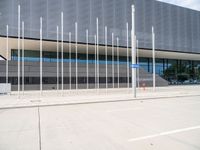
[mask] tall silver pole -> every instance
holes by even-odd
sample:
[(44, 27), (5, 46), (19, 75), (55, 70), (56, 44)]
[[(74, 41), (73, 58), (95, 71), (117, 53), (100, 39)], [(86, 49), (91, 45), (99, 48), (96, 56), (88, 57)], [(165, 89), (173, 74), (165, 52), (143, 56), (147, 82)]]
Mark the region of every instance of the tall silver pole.
[(22, 86), (23, 96), (24, 94), (24, 23), (22, 20)]
[(115, 82), (114, 69), (114, 62), (115, 64), (114, 60), (115, 62), (114, 57), (114, 33), (112, 33), (112, 79), (113, 89), (115, 86)]
[(106, 66), (106, 90), (108, 87), (108, 63), (107, 50), (107, 26), (105, 26), (105, 52)]
[(88, 75), (89, 77), (88, 66), (89, 68), (88, 63), (88, 28), (86, 31), (86, 56), (87, 64), (86, 69), (87, 67), (86, 71), (87, 69), (87, 90), (89, 87), (89, 79)]
[[(136, 43), (137, 47), (136, 45), (137, 49), (137, 63), (139, 66), (139, 43), (137, 39)], [(139, 67), (137, 70), (137, 75), (138, 85), (138, 89), (140, 86), (140, 80)]]
[(153, 65), (153, 90), (154, 92), (156, 87), (155, 74), (156, 74), (155, 71), (156, 73), (155, 62), (155, 37), (154, 28), (152, 25), (152, 51)]
[(43, 68), (42, 63), (43, 63), (42, 60), (43, 55), (42, 54), (42, 17), (40, 17), (40, 98), (42, 95), (42, 87), (43, 89), (42, 84), (43, 78), (42, 80), (43, 76), (43, 75), (42, 71), (43, 73), (42, 69), (43, 70), (42, 66)]
[(95, 62), (94, 60), (95, 68), (95, 90), (97, 87), (97, 57), (96, 53), (97, 55), (96, 42), (96, 35), (94, 35), (95, 45)]
[(96, 47), (97, 53), (97, 82), (98, 90), (100, 86), (98, 85), (100, 84), (99, 81), (100, 81), (99, 78), (100, 78), (99, 71), (99, 45), (98, 47), (99, 43), (99, 22), (97, 17), (96, 20), (96, 31), (97, 29), (96, 33), (97, 31), (96, 35), (97, 33), (96, 37), (97, 37), (96, 45), (97, 49)]
[(77, 26), (77, 22), (75, 22), (75, 40), (76, 44), (75, 44), (76, 58), (76, 91), (78, 88), (78, 67), (77, 69), (78, 65), (78, 61), (77, 63), (78, 59), (78, 55), (77, 42), (78, 38), (77, 40), (78, 36), (77, 38), (77, 29), (78, 31)]
[(129, 66), (130, 68), (129, 59), (129, 34), (128, 25), (128, 21), (126, 25), (127, 27), (127, 88), (130, 88), (129, 77)]
[(59, 89), (59, 28), (57, 25), (57, 93)]
[[(132, 52), (131, 50), (132, 54), (132, 64), (135, 65), (136, 63), (136, 57), (135, 42), (135, 8), (133, 4), (132, 7), (132, 36), (131, 34), (132, 38), (132, 42), (131, 40), (132, 44)], [(132, 66), (132, 89), (134, 98), (136, 98), (136, 68)]]
[(63, 69), (64, 71), (63, 64), (63, 46), (64, 48), (63, 41), (63, 12), (61, 12), (61, 79), (62, 77), (61, 82), (62, 96), (63, 96), (64, 92), (63, 94), (64, 90), (63, 92), (64, 88), (64, 78)]
[(70, 58), (69, 67), (69, 82), (70, 88), (69, 86), (70, 90), (72, 89), (71, 82), (71, 73), (72, 75), (71, 70), (71, 62), (72, 64), (71, 57), (71, 32), (69, 32), (69, 60)]
[(18, 5), (18, 98), (20, 98), (20, 5)]
[(6, 83), (8, 83), (8, 50), (9, 52), (8, 43), (8, 29), (9, 31), (8, 26), (7, 24), (6, 29), (7, 33), (6, 44), (6, 50), (7, 48), (6, 53), (6, 58), (7, 56), (6, 63)]
[(119, 73), (119, 38), (117, 36), (117, 64), (118, 78), (118, 89), (119, 87), (119, 82), (120, 84), (119, 76), (120, 78)]

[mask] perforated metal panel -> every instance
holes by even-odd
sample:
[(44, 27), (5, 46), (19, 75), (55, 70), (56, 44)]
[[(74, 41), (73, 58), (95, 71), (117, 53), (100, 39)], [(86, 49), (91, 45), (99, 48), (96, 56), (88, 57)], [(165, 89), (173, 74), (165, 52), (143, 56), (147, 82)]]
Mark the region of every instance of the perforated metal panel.
[(200, 36), (200, 30), (199, 23), (200, 12), (193, 10), (172, 5), (152, 0), (136, 0), (135, 5), (136, 3), (136, 27), (137, 37), (139, 40), (139, 46), (143, 48), (151, 48), (151, 26), (153, 25), (155, 30), (156, 38), (156, 49), (176, 51), (185, 52), (191, 52), (200, 53), (199, 44), (200, 39), (199, 34)]
[[(56, 25), (60, 27), (61, 21), (60, 15), (62, 10), (64, 13), (64, 40), (68, 42), (68, 33), (71, 32), (73, 42), (75, 39), (75, 22), (78, 22), (78, 42), (85, 42), (86, 39), (85, 34), (87, 28), (89, 31), (89, 42), (94, 44), (94, 36), (97, 32), (96, 27), (96, 18), (99, 18), (99, 44), (104, 44), (105, 41), (104, 36), (104, 29), (106, 25), (108, 28), (108, 44), (111, 44), (111, 33), (115, 33), (115, 39), (119, 36), (120, 46), (126, 46), (126, 24), (128, 21), (129, 27), (129, 34), (131, 27), (131, 6), (133, 2), (135, 3), (136, 13), (136, 35), (139, 42), (139, 46), (142, 48), (146, 48), (151, 49), (152, 45), (151, 29), (154, 25), (156, 37), (156, 49), (186, 52), (193, 52), (200, 53), (200, 12), (172, 5), (153, 0), (19, 0), (0, 0), (0, 35), (6, 35), (6, 25), (8, 24), (10, 29), (9, 32), (10, 36), (17, 36), (17, 5), (21, 4), (21, 18), (25, 23), (25, 36), (31, 38), (39, 38), (39, 30), (40, 22), (39, 18), (43, 16), (43, 38), (45, 39), (56, 40)], [(129, 42), (130, 40), (130, 34), (129, 35)]]

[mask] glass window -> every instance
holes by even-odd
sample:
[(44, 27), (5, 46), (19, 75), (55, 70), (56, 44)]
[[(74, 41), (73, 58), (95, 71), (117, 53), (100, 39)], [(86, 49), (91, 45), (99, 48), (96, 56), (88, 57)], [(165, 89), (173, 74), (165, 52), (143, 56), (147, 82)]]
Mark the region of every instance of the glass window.
[(164, 69), (164, 60), (162, 59), (156, 59), (156, 74), (160, 75), (161, 77), (163, 75)]
[(149, 72), (149, 63), (147, 62), (149, 62), (148, 58), (139, 58), (139, 63), (142, 68)]

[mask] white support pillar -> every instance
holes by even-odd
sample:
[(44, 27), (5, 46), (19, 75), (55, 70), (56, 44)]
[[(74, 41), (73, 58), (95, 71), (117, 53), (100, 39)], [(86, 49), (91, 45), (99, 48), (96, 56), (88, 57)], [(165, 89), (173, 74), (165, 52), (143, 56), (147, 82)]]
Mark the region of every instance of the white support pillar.
[(155, 82), (156, 78), (155, 80), (156, 74), (156, 69), (155, 64), (156, 66), (155, 61), (155, 37), (154, 28), (152, 25), (152, 57), (153, 61), (152, 59), (153, 63), (153, 91), (157, 90), (156, 89), (156, 80)]
[(94, 37), (94, 79), (95, 81), (94, 80), (95, 88), (96, 90), (97, 86), (96, 82), (97, 84), (97, 67), (96, 63), (97, 59), (97, 52), (96, 54), (97, 50), (96, 48), (97, 38), (95, 34)]
[(132, 49), (131, 53), (132, 51), (132, 89), (134, 98), (136, 98), (136, 68), (134, 67), (133, 66), (134, 65), (136, 64), (136, 57), (135, 42), (135, 8), (133, 4), (132, 6), (132, 36), (131, 34), (132, 38), (132, 42), (131, 40), (132, 44)]
[(127, 27), (127, 88), (130, 88), (130, 85), (129, 81), (130, 83), (129, 78), (129, 70), (130, 66), (129, 59), (129, 32), (128, 27), (129, 29), (128, 23), (128, 21), (126, 25)]
[(114, 33), (112, 33), (112, 80), (113, 88), (115, 88), (115, 81), (114, 68), (115, 63), (114, 56)]
[(57, 25), (57, 93), (59, 89), (59, 28)]
[(94, 64), (95, 62), (94, 66), (95, 64), (95, 89), (97, 89), (97, 55), (96, 42), (96, 35), (94, 35), (95, 47), (95, 59)]
[(64, 60), (63, 55), (64, 48), (63, 39), (63, 12), (61, 12), (61, 83), (62, 97), (64, 94), (64, 70), (63, 61), (64, 61), (63, 58)]
[(8, 83), (8, 56), (9, 58), (8, 52), (9, 54), (8, 40), (9, 28), (7, 24), (6, 29), (7, 34), (6, 39), (6, 58), (7, 56), (6, 63), (6, 83)]
[(76, 90), (78, 90), (78, 52), (77, 41), (78, 39), (77, 34), (78, 30), (77, 32), (78, 28), (77, 25), (78, 27), (77, 22), (75, 22), (75, 44), (76, 58)]
[(72, 82), (71, 78), (72, 74), (71, 72), (72, 68), (71, 70), (71, 63), (72, 63), (71, 59), (72, 61), (71, 56), (71, 48), (72, 50), (71, 45), (71, 40), (72, 36), (71, 38), (71, 32), (69, 32), (69, 61), (70, 59), (69, 66), (69, 87), (70, 91), (72, 88), (71, 84), (72, 84), (71, 80)]
[(43, 62), (42, 57), (43, 57), (42, 52), (42, 17), (40, 17), (40, 99), (42, 95), (43, 85), (42, 86), (43, 82), (42, 84), (43, 80), (43, 78), (42, 80), (43, 76), (43, 64), (42, 60)]
[(96, 43), (97, 57), (97, 82), (98, 90), (100, 88), (99, 83), (100, 85), (100, 79), (99, 81), (100, 76), (99, 73), (100, 75), (99, 70), (99, 22), (97, 17), (96, 20), (96, 31), (97, 29), (96, 33), (97, 31), (96, 36)]
[(24, 23), (22, 20), (22, 86), (23, 96), (24, 94)]
[[(138, 40), (136, 40), (136, 43), (137, 47), (136, 45), (137, 49), (137, 63), (139, 66), (139, 44)], [(140, 88), (140, 80), (139, 67), (137, 70), (137, 78), (138, 84), (138, 88)]]
[(117, 65), (118, 79), (118, 89), (120, 86), (120, 82), (119, 77), (120, 79), (119, 70), (119, 38), (117, 36)]
[(20, 26), (20, 21), (21, 23), (20, 18), (20, 5), (18, 5), (18, 98), (20, 98), (20, 29), (21, 31)]
[(86, 62), (87, 60), (86, 64), (87, 62), (86, 66), (87, 80), (87, 89), (89, 89), (89, 76), (88, 78), (89, 74), (89, 70), (88, 72), (89, 66), (88, 62), (89, 64), (88, 59), (89, 59), (88, 56), (88, 49), (89, 51), (88, 42), (89, 42), (88, 35), (89, 37), (88, 32), (88, 28), (86, 31)]
[(108, 59), (107, 54), (108, 56), (107, 47), (107, 26), (105, 26), (105, 52), (106, 66), (106, 91), (108, 88)]

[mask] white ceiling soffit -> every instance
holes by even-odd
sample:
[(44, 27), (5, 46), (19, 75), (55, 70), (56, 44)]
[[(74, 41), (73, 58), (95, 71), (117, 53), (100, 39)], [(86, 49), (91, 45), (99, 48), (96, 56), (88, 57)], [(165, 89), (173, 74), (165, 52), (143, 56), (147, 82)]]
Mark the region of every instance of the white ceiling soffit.
[(0, 60), (6, 60), (4, 58), (0, 56)]
[[(184, 53), (177, 52), (161, 51), (156, 51), (155, 54), (156, 58), (164, 58), (175, 59), (190, 60), (200, 60), (200, 54)], [(152, 57), (152, 52), (151, 50), (147, 50), (141, 49), (139, 53), (140, 53), (140, 56), (145, 57)]]
[[(160, 51), (156, 51), (156, 58), (165, 58), (174, 59), (193, 60), (200, 60), (200, 54), (181, 53), (179, 52)], [(30, 50), (39, 50), (40, 41), (38, 40), (26, 39), (25, 42), (25, 49)], [(57, 46), (56, 41), (43, 41), (43, 51), (56, 51)], [(152, 57), (152, 51), (150, 50), (140, 49), (139, 52), (139, 56), (142, 57)], [(17, 39), (15, 38), (9, 38), (9, 49), (17, 49)], [(86, 45), (84, 44), (78, 44), (78, 52), (81, 53), (86, 53)], [(6, 51), (6, 38), (0, 38), (1, 45), (1, 49), (3, 50), (5, 49)], [(127, 54), (127, 49), (125, 48), (119, 48), (119, 54), (122, 56), (126, 56)], [(99, 46), (99, 54), (105, 54), (105, 47), (103, 46)], [(89, 45), (89, 53), (94, 53), (94, 49), (95, 49), (94, 45)], [(69, 45), (68, 43), (64, 43), (64, 51), (68, 51), (69, 49)], [(111, 55), (112, 53), (112, 47), (108, 47), (108, 55)], [(75, 52), (75, 44), (72, 44), (72, 52)], [(117, 49), (115, 46), (115, 55), (117, 55)], [(131, 54), (131, 49), (129, 49), (129, 57)], [(61, 51), (61, 43), (59, 48), (59, 51)]]

